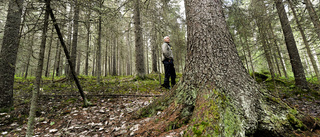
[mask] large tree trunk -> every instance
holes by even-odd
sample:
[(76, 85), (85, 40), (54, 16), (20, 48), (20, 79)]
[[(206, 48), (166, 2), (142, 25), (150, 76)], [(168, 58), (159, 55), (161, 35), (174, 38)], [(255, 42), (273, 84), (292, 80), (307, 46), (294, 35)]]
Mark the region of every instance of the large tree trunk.
[(40, 91), (40, 87), (42, 75), (42, 72), (44, 64), (44, 58), (46, 43), (47, 34), (48, 26), (49, 12), (49, 8), (50, 0), (46, 0), (47, 4), (45, 12), (44, 23), (43, 27), (42, 34), (40, 49), (37, 66), (36, 73), (36, 77), (33, 83), (32, 98), (29, 114), (28, 121), (28, 127), (26, 132), (26, 136), (28, 137), (32, 137), (33, 136), (33, 132), (36, 114), (37, 105), (39, 92)]
[(296, 86), (302, 88), (308, 88), (308, 87), (304, 71), (303, 67), (296, 44), (292, 31), (287, 15), (285, 11), (284, 4), (283, 6), (282, 0), (275, 0), (277, 10), (280, 20), (285, 39), (286, 44), (289, 55), (293, 73), (294, 73), (295, 81)]
[(199, 1), (185, 0), (185, 4), (187, 21), (187, 53), (185, 71), (179, 83), (167, 94), (152, 103), (152, 104), (138, 112), (139, 116), (144, 116), (156, 113), (164, 107), (167, 107), (157, 120), (140, 128), (142, 132), (147, 131), (144, 136), (156, 136), (168, 129), (180, 128), (183, 124), (188, 124), (182, 127), (186, 130), (184, 136), (258, 136), (262, 137), (279, 136), (287, 136), (291, 134), (292, 128), (300, 123), (300, 129), (304, 129), (305, 125), (295, 117), (302, 116), (298, 111), (292, 109), (278, 98), (269, 94), (267, 90), (260, 88), (257, 84), (246, 71), (240, 59), (236, 48), (226, 24), (221, 1), (203, 0)]
[(13, 106), (13, 91), (14, 77), (15, 71), (16, 61), (20, 38), (19, 35), (21, 19), (23, 0), (15, 0), (9, 2), (9, 6), (8, 11), (6, 22), (4, 30), (4, 35), (3, 37), (1, 50), (0, 57), (0, 110), (3, 109), (7, 109)]
[(135, 0), (134, 7), (134, 17), (135, 35), (135, 44), (136, 50), (135, 48), (136, 54), (136, 62), (135, 60), (136, 66), (136, 73), (137, 77), (145, 78), (146, 73), (145, 69), (145, 65), (144, 50), (143, 41), (142, 30), (140, 22), (140, 0)]

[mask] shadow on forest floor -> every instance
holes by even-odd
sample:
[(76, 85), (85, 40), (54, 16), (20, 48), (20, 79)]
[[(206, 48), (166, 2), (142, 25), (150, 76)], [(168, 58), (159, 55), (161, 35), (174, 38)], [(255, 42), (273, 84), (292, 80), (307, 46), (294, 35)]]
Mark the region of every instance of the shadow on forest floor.
[[(131, 119), (132, 113), (140, 108), (145, 107), (160, 95), (164, 94), (168, 91), (160, 87), (159, 79), (159, 75), (155, 74), (150, 74), (148, 79), (136, 81), (132, 76), (105, 77), (100, 84), (97, 84), (95, 77), (80, 77), (80, 81), (87, 96), (91, 103), (96, 105), (86, 108), (82, 108), (82, 100), (74, 84), (62, 78), (54, 81), (44, 78), (40, 95), (37, 112), (35, 131), (35, 136), (136, 136), (136, 132), (142, 125), (146, 124), (155, 117), (152, 117), (136, 120)], [(15, 108), (13, 111), (0, 113), (0, 136), (25, 136), (25, 132), (27, 127), (27, 120), (31, 95), (32, 83), (32, 78), (28, 79), (16, 78), (14, 90)], [(320, 120), (320, 102), (319, 85), (310, 83), (311, 90), (308, 92), (297, 90), (294, 86), (292, 80), (282, 79), (277, 79), (275, 86), (270, 79), (266, 78), (262, 80), (256, 80), (263, 85), (290, 105)], [(164, 133), (169, 136), (179, 136), (183, 134), (183, 127), (178, 130), (174, 130)], [(303, 135), (303, 131), (296, 134)], [(119, 95), (127, 95), (130, 94), (132, 96), (121, 96)], [(160, 110), (157, 115), (161, 114)], [(118, 95), (116, 96), (108, 96), (110, 95)], [(316, 133), (320, 134), (318, 130)]]

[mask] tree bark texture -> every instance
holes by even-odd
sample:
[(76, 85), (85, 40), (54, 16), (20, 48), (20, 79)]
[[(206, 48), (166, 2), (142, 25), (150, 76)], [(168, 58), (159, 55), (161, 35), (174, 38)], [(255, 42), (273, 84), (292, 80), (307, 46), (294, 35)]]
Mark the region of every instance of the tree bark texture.
[(5, 26), (4, 31), (0, 56), (0, 109), (7, 109), (13, 106), (13, 90), (14, 78), (16, 62), (17, 54), (19, 46), (20, 37), (19, 36), (20, 26), (21, 20), (22, 8), (24, 0), (16, 0), (14, 1), (10, 1), (9, 4), (8, 12)]
[(295, 81), (296, 86), (302, 88), (308, 88), (308, 87), (304, 71), (303, 66), (301, 62), (301, 60), (296, 44), (292, 31), (286, 12), (284, 6), (282, 2), (282, 0), (275, 0), (277, 10), (280, 20), (281, 24), (285, 39), (285, 41), (289, 55), (293, 73), (294, 73)]
[[(187, 53), (185, 71), (179, 83), (167, 94), (156, 100), (147, 107), (136, 113), (141, 116), (155, 115), (158, 110), (165, 110), (161, 114), (160, 118), (154, 122), (154, 127), (151, 123), (141, 128), (153, 136), (159, 135), (162, 131), (169, 128), (173, 129), (182, 127), (182, 125), (186, 124), (184, 136), (243, 136), (258, 136), (262, 137), (279, 136), (287, 136), (296, 124), (290, 120), (300, 121), (296, 117), (301, 116), (300, 113), (292, 109), (278, 98), (274, 97), (256, 83), (245, 70), (238, 54), (230, 33), (227, 28), (225, 18), (223, 12), (221, 0), (203, 0), (199, 1), (185, 0), (185, 4), (187, 21)], [(301, 129), (305, 125), (301, 123)]]
[(26, 132), (26, 136), (28, 137), (32, 137), (33, 135), (34, 126), (35, 122), (36, 113), (38, 98), (39, 93), (40, 89), (41, 80), (42, 76), (42, 72), (44, 64), (46, 42), (48, 26), (49, 12), (49, 10), (50, 0), (46, 0), (46, 3), (48, 3), (46, 7), (44, 21), (44, 23), (42, 31), (40, 50), (38, 58), (38, 61), (36, 71), (36, 77), (33, 83), (32, 97), (29, 114), (28, 121), (28, 127)]
[(136, 75), (139, 77), (144, 78), (146, 74), (145, 67), (144, 49), (142, 31), (140, 20), (140, 0), (135, 0), (134, 7), (134, 19), (135, 35), (135, 39), (136, 63), (135, 61), (136, 67)]

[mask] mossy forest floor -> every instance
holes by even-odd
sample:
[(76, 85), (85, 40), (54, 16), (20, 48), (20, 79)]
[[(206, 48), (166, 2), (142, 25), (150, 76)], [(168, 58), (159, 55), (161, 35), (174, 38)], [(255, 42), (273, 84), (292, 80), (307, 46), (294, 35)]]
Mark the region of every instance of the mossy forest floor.
[[(150, 74), (146, 80), (138, 80), (131, 76), (113, 76), (103, 77), (101, 83), (98, 84), (95, 77), (78, 76), (88, 99), (94, 105), (86, 108), (82, 106), (82, 100), (78, 92), (77, 88), (73, 82), (63, 77), (59, 77), (52, 80), (52, 78), (43, 78), (38, 105), (35, 132), (35, 136), (123, 136), (139, 136), (152, 135), (152, 133), (141, 132), (141, 127), (150, 123), (158, 120), (162, 112), (157, 112), (157, 115), (150, 117), (137, 120), (131, 118), (135, 111), (146, 106), (159, 96), (167, 93), (168, 91), (160, 86), (158, 74)], [(302, 112), (310, 115), (320, 121), (320, 99), (319, 84), (314, 84), (317, 82), (309, 78), (310, 91), (298, 90), (294, 85), (294, 81), (290, 79), (279, 78), (274, 82), (268, 78), (268, 74), (256, 74), (258, 82), (267, 88), (281, 99)], [(28, 115), (32, 88), (33, 78), (24, 79), (16, 76), (14, 88), (14, 109), (9, 112), (0, 112), (0, 136), (25, 136)], [(178, 136), (183, 135), (184, 127), (173, 130), (169, 128), (165, 129), (158, 129), (162, 136)], [(296, 136), (320, 136), (320, 131), (296, 131)], [(161, 79), (163, 82), (163, 73)], [(180, 78), (181, 74), (177, 76)]]

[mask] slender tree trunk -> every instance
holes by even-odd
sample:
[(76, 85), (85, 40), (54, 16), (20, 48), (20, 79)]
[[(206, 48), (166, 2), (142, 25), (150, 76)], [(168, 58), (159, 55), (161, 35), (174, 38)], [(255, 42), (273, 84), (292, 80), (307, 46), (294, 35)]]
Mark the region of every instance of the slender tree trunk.
[(105, 67), (104, 65), (105, 71), (105, 78), (108, 74), (108, 40), (106, 40), (105, 51), (105, 61), (104, 59)]
[[(309, 57), (311, 62), (317, 78), (319, 83), (320, 83), (320, 76), (318, 67), (313, 54), (312, 53), (310, 46), (307, 39), (305, 35), (304, 29), (303, 29), (301, 24), (298, 19), (297, 16), (295, 9), (293, 6), (293, 2), (292, 4), (291, 0), (288, 0), (289, 4), (294, 16), (296, 22), (304, 43), (307, 50), (307, 53)], [(308, 1), (310, 0), (306, 0)]]
[(248, 54), (251, 67), (252, 73), (253, 78), (255, 79), (255, 74), (254, 76), (255, 72), (253, 64), (251, 52), (248, 41), (247, 34), (245, 33), (244, 35), (245, 39), (245, 43)]
[(136, 54), (136, 71), (137, 77), (143, 78), (144, 79), (146, 74), (145, 67), (144, 51), (142, 31), (140, 20), (140, 0), (135, 0), (134, 7), (134, 14), (135, 38), (135, 44), (136, 50), (135, 48)]
[(57, 41), (58, 50), (58, 54), (57, 58), (58, 56), (57, 63), (56, 72), (56, 76), (60, 76), (61, 74), (62, 61), (61, 60), (61, 49), (59, 45), (59, 38)]
[[(287, 74), (285, 67), (285, 63), (284, 65), (285, 61), (284, 63), (279, 47), (279, 46), (277, 42), (276, 37), (274, 34), (272, 25), (271, 24), (270, 22), (269, 25), (269, 26), (273, 40), (273, 41), (275, 45), (275, 47), (277, 51), (276, 51), (280, 60), (281, 63), (280, 63), (282, 67), (283, 71), (284, 74), (286, 78), (288, 77)], [(280, 71), (279, 73), (281, 74)], [(277, 63), (278, 65), (278, 62)]]
[(155, 27), (155, 25), (152, 26), (154, 26), (152, 30), (153, 33), (151, 41), (152, 51), (152, 72), (154, 73), (158, 73), (157, 64), (157, 58), (158, 60), (157, 55), (157, 50), (156, 46), (157, 48), (157, 42), (156, 44), (157, 35), (156, 37), (157, 33)]
[(264, 51), (265, 56), (267, 61), (270, 73), (271, 73), (272, 78), (273, 80), (275, 76), (274, 71), (270, 49), (268, 42), (267, 34), (266, 15), (264, 15), (268, 12), (266, 12), (266, 8), (263, 1), (256, 0), (253, 2), (253, 6), (255, 10), (254, 13), (255, 17), (257, 21), (257, 24), (261, 41)]
[(284, 4), (283, 6), (282, 0), (275, 0), (277, 10), (280, 20), (282, 28), (285, 38), (287, 48), (289, 55), (293, 73), (294, 73), (295, 81), (296, 86), (302, 88), (308, 88), (308, 87), (304, 71), (299, 54), (295, 41), (292, 31), (287, 15), (285, 11)]
[[(71, 53), (70, 57), (71, 55), (71, 61), (73, 65), (74, 63), (74, 67), (70, 69), (74, 69), (72, 70), (75, 71), (76, 62), (77, 52), (78, 34), (79, 18), (80, 6), (79, 8), (78, 0), (73, 0), (75, 1), (74, 5), (75, 3), (74, 11), (73, 28), (72, 45)], [(72, 75), (71, 73), (70, 75)]]
[[(102, 35), (101, 37), (102, 33), (101, 35), (102, 28), (101, 30), (102, 20), (102, 19), (101, 15), (102, 17), (101, 11), (99, 11), (99, 15), (98, 30), (98, 40), (97, 44), (98, 42), (97, 47), (97, 58), (96, 63), (97, 61), (97, 82), (100, 83), (101, 81), (101, 39)], [(101, 7), (103, 3), (104, 2), (100, 0), (100, 9)]]
[(52, 76), (52, 80), (53, 82), (56, 73), (56, 69), (58, 66), (59, 65), (58, 60), (58, 54), (60, 49), (59, 46), (59, 41), (57, 40), (56, 50), (54, 64), (53, 72), (51, 73), (53, 73)]
[(245, 47), (243, 41), (242, 40), (242, 36), (240, 36), (239, 40), (240, 38), (240, 43), (242, 47), (241, 47), (243, 54), (243, 55), (245, 59), (245, 64), (247, 72), (250, 73), (249, 68), (249, 66), (246, 53), (245, 51)]
[(28, 45), (29, 49), (29, 52), (27, 58), (27, 63), (25, 71), (25, 75), (24, 78), (26, 79), (28, 76), (29, 69), (30, 65), (31, 57), (33, 53), (33, 47), (32, 47), (34, 44), (34, 39), (35, 31), (31, 36), (30, 35), (28, 39), (29, 41)]
[(45, 77), (48, 77), (49, 75), (50, 68), (49, 67), (51, 61), (50, 60), (51, 50), (53, 39), (53, 32), (54, 28), (52, 28), (51, 36), (50, 37), (49, 48), (47, 60), (46, 68), (45, 73)]
[(112, 51), (113, 50), (112, 60), (113, 58), (112, 64), (113, 68), (112, 71), (113, 69), (112, 74), (114, 76), (118, 75), (117, 74), (117, 72), (116, 67), (117, 69), (116, 65), (117, 67), (116, 63), (117, 65), (116, 60), (116, 52), (117, 40), (115, 39), (114, 39)]
[(65, 53), (67, 59), (70, 66), (71, 73), (74, 80), (77, 86), (81, 96), (83, 100), (83, 105), (86, 107), (90, 105), (91, 105), (90, 101), (89, 103), (85, 96), (82, 88), (76, 74), (73, 70), (72, 68), (74, 68), (73, 64), (72, 63), (70, 58), (69, 51), (68, 51), (63, 39), (63, 37), (57, 23), (52, 10), (49, 3), (47, 1), (46, 3), (47, 7), (49, 10), (50, 16), (52, 20), (56, 30), (58, 36)]
[(127, 47), (128, 52), (127, 59), (127, 75), (131, 75), (131, 47), (130, 34), (131, 30), (130, 32), (130, 27), (131, 23), (129, 23), (127, 35), (127, 43), (128, 49)]
[(12, 107), (13, 107), (13, 90), (14, 78), (16, 63), (17, 53), (18, 51), (20, 38), (19, 35), (21, 19), (23, 3), (25, 1), (21, 0), (17, 0), (13, 1), (9, 1), (9, 5), (7, 17), (5, 26), (4, 31), (0, 56), (0, 106), (0, 110), (4, 109), (8, 109)]
[[(88, 67), (89, 69), (89, 62), (90, 48), (89, 50), (90, 46), (90, 27), (91, 25), (89, 21), (87, 21), (87, 26), (86, 24), (87, 32), (86, 46), (86, 50), (85, 65), (85, 75), (87, 75), (88, 77), (89, 72)], [(89, 15), (91, 15), (91, 12), (89, 12)]]
[(108, 65), (109, 75), (113, 75), (112, 70), (113, 69), (110, 67), (114, 66), (112, 64), (112, 50), (113, 52), (112, 47), (112, 40), (110, 40), (109, 43), (109, 54), (110, 52), (108, 60)]
[(306, 5), (306, 7), (307, 9), (312, 22), (313, 22), (313, 24), (315, 28), (315, 30), (318, 36), (318, 37), (320, 41), (320, 23), (319, 18), (315, 10), (314, 9), (312, 4), (310, 0), (304, 0), (304, 2)]
[(269, 70), (271, 74), (272, 79), (274, 79), (275, 76), (274, 71), (272, 60), (272, 58), (270, 50), (270, 46), (268, 46), (267, 38), (265, 33), (266, 33), (265, 29), (264, 24), (262, 20), (259, 20), (258, 23), (259, 32), (261, 36), (262, 44), (264, 51), (265, 56), (268, 64)]
[(277, 42), (274, 36), (273, 29), (271, 26), (271, 23), (268, 23), (268, 28), (267, 26), (268, 30), (268, 35), (271, 41), (270, 43), (274, 42), (272, 43), (274, 44), (269, 44), (272, 46), (269, 46), (270, 48), (271, 53), (274, 59), (273, 61), (276, 66), (276, 70), (280, 76), (280, 77), (282, 76), (279, 64), (277, 54), (276, 56), (276, 52), (274, 52), (274, 48), (278, 46), (277, 43)]
[(44, 63), (46, 42), (48, 26), (50, 0), (46, 0), (47, 5), (46, 6), (44, 21), (44, 25), (43, 26), (41, 42), (39, 55), (38, 58), (38, 62), (36, 72), (36, 77), (33, 83), (32, 100), (31, 102), (29, 115), (28, 120), (28, 127), (26, 132), (26, 136), (28, 137), (32, 137), (33, 135), (34, 126), (35, 122), (36, 113), (38, 98), (40, 87), (42, 75), (42, 72)]

